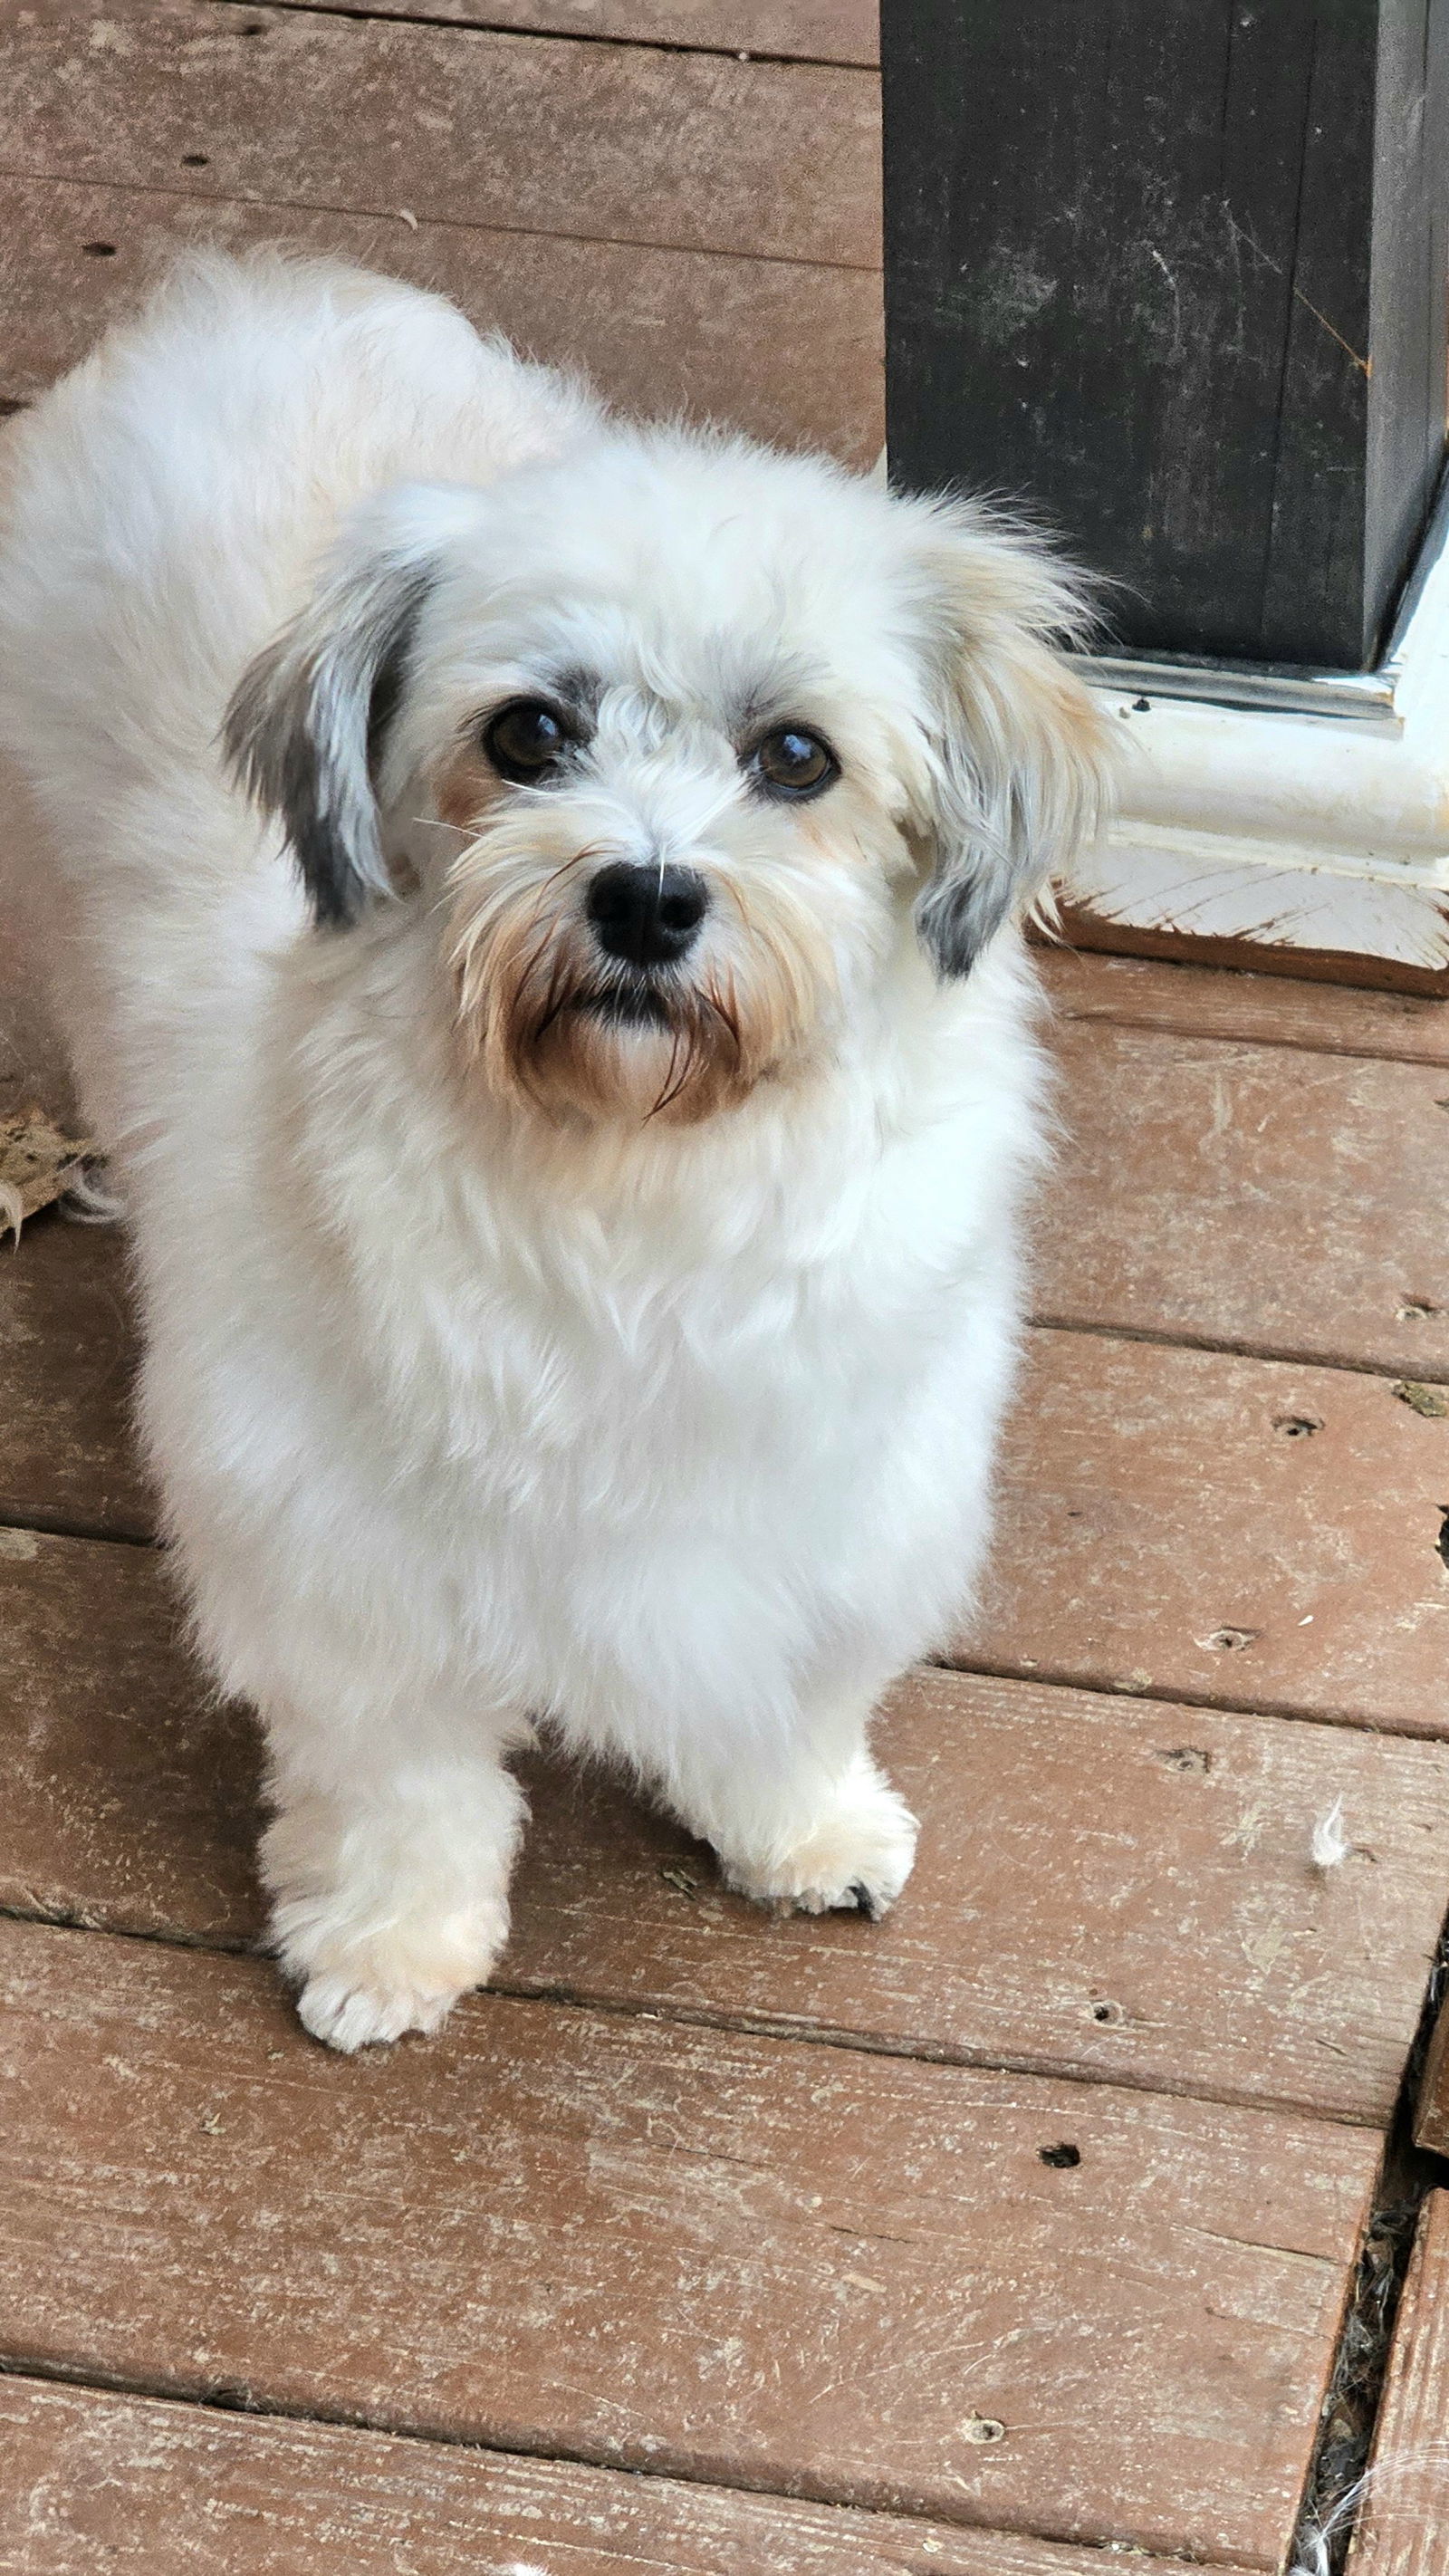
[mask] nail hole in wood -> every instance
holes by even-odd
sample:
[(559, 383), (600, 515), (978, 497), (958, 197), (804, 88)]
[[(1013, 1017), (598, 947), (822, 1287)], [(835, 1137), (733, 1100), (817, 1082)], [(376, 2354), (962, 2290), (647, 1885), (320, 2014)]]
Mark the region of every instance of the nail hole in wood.
[(1104, 1999), (1092, 2004), (1091, 2016), (1095, 2023), (1106, 2026), (1118, 2026), (1125, 2020), (1124, 2010), (1120, 2003), (1110, 1999)]
[(1005, 2426), (1000, 2420), (974, 2415), (964, 2420), (959, 2429), (963, 2438), (972, 2445), (986, 2445), (1001, 2441), (1005, 2436)]
[(187, 167), (204, 167), (209, 166), (209, 157), (206, 153), (190, 152), (181, 155), (181, 165)]
[(1056, 2170), (1068, 2170), (1078, 2167), (1082, 2161), (1079, 2147), (1069, 2142), (1060, 2142), (1054, 2145), (1044, 2146), (1038, 2150), (1039, 2161), (1044, 2165)]
[(110, 258), (117, 255), (117, 245), (109, 242), (96, 240), (84, 242), (81, 246), (84, 255), (95, 258)]
[(1284, 1415), (1274, 1419), (1273, 1428), (1284, 1437), (1296, 1439), (1310, 1436), (1323, 1428), (1323, 1419), (1304, 1415)]

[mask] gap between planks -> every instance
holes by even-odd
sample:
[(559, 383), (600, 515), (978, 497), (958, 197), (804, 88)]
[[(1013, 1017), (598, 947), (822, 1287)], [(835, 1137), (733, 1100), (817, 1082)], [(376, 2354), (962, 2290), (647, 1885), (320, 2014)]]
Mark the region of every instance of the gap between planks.
[[(1058, 1315), (1042, 1311), (1029, 1315), (1028, 1330), (1199, 1352), (1385, 1379), (1394, 1382), (1411, 1378), (1409, 1367), (1391, 1362), (1329, 1354), (1293, 1345), (1203, 1334), (1187, 1329), (1160, 1329)], [(1439, 1365), (1414, 1365), (1412, 1383), (1430, 1385), (1449, 1384), (1449, 1370)]]
[[(480, 13), (470, 15), (402, 4), (391, 6), (346, 5), (344, 0), (266, 0), (266, 4), (304, 18), (339, 19), (367, 26), (383, 19), (390, 25), (423, 27), (431, 30), (578, 44), (613, 50), (638, 50), (669, 55), (712, 56), (725, 60), (777, 68), (795, 66), (828, 70), (852, 69), (878, 73), (878, 53), (859, 46), (854, 51), (830, 53), (805, 50), (781, 50), (768, 44), (733, 44), (722, 40), (693, 42), (682, 36), (653, 31), (633, 33), (621, 26), (580, 27), (563, 24), (545, 11), (510, 18)], [(246, 5), (246, 0), (206, 0), (212, 6)]]
[[(588, 247), (787, 269), (807, 276), (815, 271), (868, 277), (876, 273), (855, 262), (814, 255), (796, 258), (785, 252), (694, 244), (642, 235), (622, 236), (599, 230), (582, 232), (511, 223), (491, 214), (485, 223), (433, 216), (416, 219), (418, 233), (504, 238), (537, 242), (560, 241)], [(0, 164), (0, 183), (90, 189), (138, 198), (159, 198), (194, 209), (244, 213), (304, 214), (405, 225), (397, 205), (376, 205), (297, 195), (267, 199), (188, 190), (151, 179), (132, 180), (109, 177), (100, 182), (78, 177), (73, 171), (32, 170)], [(233, 5), (233, 0), (209, 0), (209, 5)], [(10, 409), (28, 408), (27, 402), (16, 399)]]
[[(899, 2039), (749, 2010), (660, 2001), (636, 2003), (624, 1996), (516, 1981), (501, 1972), (470, 1994), (539, 2010), (635, 2024), (660, 2025), (840, 2052), (852, 2056), (986, 2075), (1020, 2076), (1088, 2093), (1137, 2094), (1145, 2100), (1277, 2115), (1356, 2135), (1383, 2135), (1383, 2118), (1367, 2109), (1357, 2117), (1343, 2108), (1323, 2109), (1300, 2099), (1226, 2087), (1207, 2090), (1162, 2074), (1078, 2067), (1067, 2070), (1046, 2055), (949, 2049), (917, 2038)], [(146, 1930), (0, 1901), (0, 1922), (76, 1937), (133, 1944), (156, 1951), (275, 1965), (267, 1944), (213, 1933), (189, 1935), (180, 1928)], [(291, 2004), (294, 1991), (277, 1968), (276, 1983)], [(0, 2356), (0, 2369), (40, 2366)]]
[(1423, 2203), (1393, 2335), (1362, 2504), (1347, 2563), (1347, 2576), (1449, 2576), (1449, 2191), (1435, 2189)]
[(1311, 1054), (1355, 1056), (1449, 1068), (1449, 1002), (1370, 989), (1311, 985), (1266, 973), (1079, 950), (1039, 933), (1030, 940), (1040, 979), (1057, 1016), (1167, 1035), (1278, 1047)]
[(983, 1658), (963, 1653), (933, 1658), (930, 1669), (987, 1679), (1034, 1684), (1046, 1689), (1085, 1693), (1108, 1700), (1125, 1698), (1138, 1707), (1176, 1707), (1221, 1716), (1236, 1715), (1258, 1720), (1330, 1727), (1346, 1733), (1405, 1743), (1441, 1740), (1386, 1717), (1367, 1722), (1361, 1714), (1328, 1707), (1253, 1697), (1249, 1694), (1208, 1694), (1177, 1683), (1138, 1690), (1121, 1681), (1027, 1658)]
[[(300, 2563), (329, 2576), (395, 2576), (402, 2565), (443, 2576), (481, 2576), (480, 2548), (519, 2550), (505, 2568), (574, 2569), (583, 2576), (803, 2576), (1098, 2576), (1100, 2554), (976, 2529), (805, 2505), (800, 2500), (649, 2479), (459, 2445), (435, 2445), (409, 2432), (379, 2435), (269, 2412), (204, 2409), (166, 2393), (129, 2397), (50, 2373), (0, 2379), (1, 2462), (27, 2512), (23, 2560), (11, 2558), (0, 2539), (0, 2576), (78, 2576), (81, 2564), (97, 2567), (93, 2497), (105, 2495), (99, 2542), (107, 2570), (140, 2569), (143, 2576), (189, 2576), (237, 2539), (251, 2576), (293, 2576)], [(1186, 2562), (1136, 2559), (1138, 2576), (1173, 2576)], [(196, 2550), (198, 2506), (208, 2538), (202, 2555)], [(38, 2530), (30, 2505), (44, 2498)]]

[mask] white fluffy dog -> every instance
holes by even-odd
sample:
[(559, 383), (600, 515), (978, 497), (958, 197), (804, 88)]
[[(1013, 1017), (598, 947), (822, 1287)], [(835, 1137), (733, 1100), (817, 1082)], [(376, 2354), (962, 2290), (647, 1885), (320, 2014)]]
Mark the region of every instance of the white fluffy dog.
[(200, 1644), (222, 1688), (254, 1701), (268, 1730), (273, 1934), (308, 2029), (343, 2049), (433, 2027), (499, 1958), (523, 1805), (508, 1759), (534, 1726), (631, 1767), (757, 1899), (882, 1912), (907, 1880), (917, 1827), (866, 1746), (878, 1694), (962, 1612), (984, 1539), (991, 1454), (1017, 1325), (1016, 1209), (1040, 1133), (1029, 977), (1014, 917), (1094, 814), (1104, 758), (1093, 705), (1051, 646), (1079, 617), (1073, 586), (1033, 543), (979, 507), (904, 499), (827, 464), (672, 427), (621, 427), (581, 388), (484, 341), (444, 302), (365, 273), (271, 256), (195, 262), (10, 433), (0, 581), (4, 741), (33, 786), (55, 857), (54, 981), (89, 1120), (106, 1140), (133, 1227), (147, 1338), (140, 1411)]

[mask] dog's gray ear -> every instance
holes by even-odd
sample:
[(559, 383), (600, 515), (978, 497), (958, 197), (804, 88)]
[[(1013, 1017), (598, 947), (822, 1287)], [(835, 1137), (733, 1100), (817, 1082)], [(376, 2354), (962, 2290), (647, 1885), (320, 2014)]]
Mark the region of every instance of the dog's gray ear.
[(1113, 761), (1106, 720), (1057, 647), (1081, 639), (1091, 623), (1082, 588), (1042, 544), (977, 504), (930, 504), (925, 552), (933, 609), (929, 644), (937, 711), (930, 748), (932, 774), (925, 834), (930, 875), (915, 912), (919, 933), (943, 977), (962, 977), (1003, 922), (1042, 892), (1047, 879), (1100, 824)]
[(317, 921), (337, 927), (355, 921), (368, 903), (392, 891), (381, 843), (375, 783), (389, 725), (402, 693), (419, 614), (437, 579), (448, 541), (478, 508), (478, 495), (420, 485), (380, 495), (346, 525), (310, 603), (251, 663), (234, 692), (223, 723), (223, 749), (234, 776), (261, 809), (284, 824)]

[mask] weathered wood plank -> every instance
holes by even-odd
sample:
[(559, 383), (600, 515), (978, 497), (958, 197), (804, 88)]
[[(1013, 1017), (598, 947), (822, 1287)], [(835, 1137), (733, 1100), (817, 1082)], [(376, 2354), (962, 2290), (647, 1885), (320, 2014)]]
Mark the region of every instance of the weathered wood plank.
[[(515, 1888), (514, 1931), (496, 1982), (506, 1990), (797, 2033), (836, 2034), (875, 2048), (1299, 2108), (1348, 2121), (1386, 2122), (1415, 2029), (1449, 1882), (1449, 1752), (1441, 1747), (922, 1670), (896, 1689), (881, 1725), (883, 1752), (925, 1826), (916, 1876), (886, 1923), (774, 1918), (719, 1889), (710, 1856), (618, 1785), (558, 1763), (525, 1765), (533, 1813)], [(245, 1711), (217, 1709), (182, 1653), (162, 1563), (144, 1551), (0, 1532), (0, 1906), (23, 1913), (200, 1943), (250, 1944), (263, 1920), (253, 1872), (260, 1745)], [(1352, 1857), (1334, 1872), (1311, 1867), (1313, 1825), (1340, 1800)]]
[[(0, 2576), (231, 2576), (397, 2576), (403, 2568), (434, 2576), (783, 2576), (1100, 2576), (1099, 2554), (1001, 2534), (502, 2454), (484, 2454), (310, 2422), (250, 2417), (0, 2376)], [(1133, 2576), (1177, 2576), (1182, 2563), (1134, 2557)]]
[(191, 2395), (241, 2389), (268, 2411), (318, 2408), (373, 2424), (1074, 2539), (1274, 2566), (1287, 2535), (1379, 2147), (1375, 2135), (1339, 2125), (488, 1997), (471, 1998), (437, 2042), (343, 2063), (300, 2036), (262, 1963), (11, 1922), (0, 1924), (0, 2050), (8, 2101), (0, 2148), (0, 2316), (9, 2350), (35, 2366)]
[(1034, 1308), (1044, 1319), (1202, 1338), (1297, 1357), (1373, 1364), (1411, 1378), (1449, 1377), (1449, 1119), (1442, 1069), (1171, 1036), (1078, 1021), (1056, 1030), (1057, 1108), (1066, 1132), (1055, 1175), (1042, 1193), (1035, 1232)]
[(1053, 944), (1036, 950), (1037, 969), (1057, 1011), (1065, 1015), (1173, 1032), (1187, 1037), (1222, 1038), (1317, 1051), (1449, 1066), (1449, 1009), (1443, 1002), (1399, 994), (1293, 983), (1280, 977), (1081, 952)]
[(1449, 1572), (1438, 1546), (1449, 1500), (1449, 1420), (1423, 1417), (1383, 1378), (1076, 1333), (1033, 1334), (1022, 1392), (1008, 1421), (994, 1563), (982, 1613), (967, 1629), (950, 1660), (1047, 1679), (1449, 1736), (1444, 1674)]
[[(22, 781), (9, 762), (0, 757), (0, 965), (0, 1116), (35, 1099), (64, 1127), (78, 1115), (64, 1050), (46, 1002), (37, 935), (41, 910), (32, 891), (45, 870), (40, 828)], [(4, 279), (13, 248), (0, 229), (0, 298), (10, 319)], [(0, 453), (3, 457), (3, 422), (0, 418)]]
[(1348, 2560), (1349, 2576), (1449, 2576), (1449, 2192), (1435, 2191), (1425, 2202), (1400, 2304), (1376, 2431), (1369, 2481)]
[[(874, 67), (879, 57), (879, 12), (874, 0), (730, 0), (726, 8), (711, 0), (427, 0), (426, 10), (415, 0), (348, 0), (348, 14), (389, 17), (427, 16), (431, 20), (525, 32)], [(315, 6), (317, 0), (282, 0), (282, 5)]]
[[(4, 1116), (33, 1100), (40, 1100), (61, 1125), (71, 1128), (75, 1114), (70, 1080), (60, 1043), (38, 993), (7, 974), (0, 992), (0, 1116)], [(12, 953), (10, 920), (0, 905), (0, 954), (8, 959)]]
[[(6, 82), (0, 98), (0, 166), (11, 174), (267, 204), (319, 208), (563, 236), (871, 269), (879, 267), (878, 84), (869, 71), (557, 40), (192, 0), (3, 0)], [(814, 346), (801, 321), (793, 347)]]
[(0, 1825), (0, 1907), (200, 1942), (249, 1942), (261, 1927), (251, 1865), (259, 1822), (257, 1731), (245, 1710), (219, 1705), (180, 1643), (180, 1610), (158, 1551), (0, 1528), (0, 1768), (6, 1782)]
[[(864, 271), (426, 223), (415, 231), (394, 218), (186, 197), (165, 191), (0, 178), (0, 289), (8, 323), (0, 359), (0, 396), (25, 402), (85, 354), (103, 329), (129, 307), (169, 253), (199, 241), (234, 249), (274, 239), (347, 257), (451, 296), (481, 329), (502, 331), (529, 355), (589, 374), (608, 401), (630, 412), (720, 418), (768, 441), (822, 448), (863, 469), (873, 463), (883, 440), (880, 280)], [(802, 316), (808, 316), (809, 365), (799, 363)]]
[(1427, 2052), (1421, 2079), (1415, 2122), (1415, 2142), (1424, 2149), (1449, 2159), (1449, 1995), (1440, 2004)]
[(129, 1432), (129, 1398), (135, 1358), (120, 1236), (108, 1228), (72, 1225), (49, 1209), (26, 1224), (20, 1245), (0, 1251), (0, 1519), (115, 1535), (147, 1536), (155, 1525), (155, 1501)]

